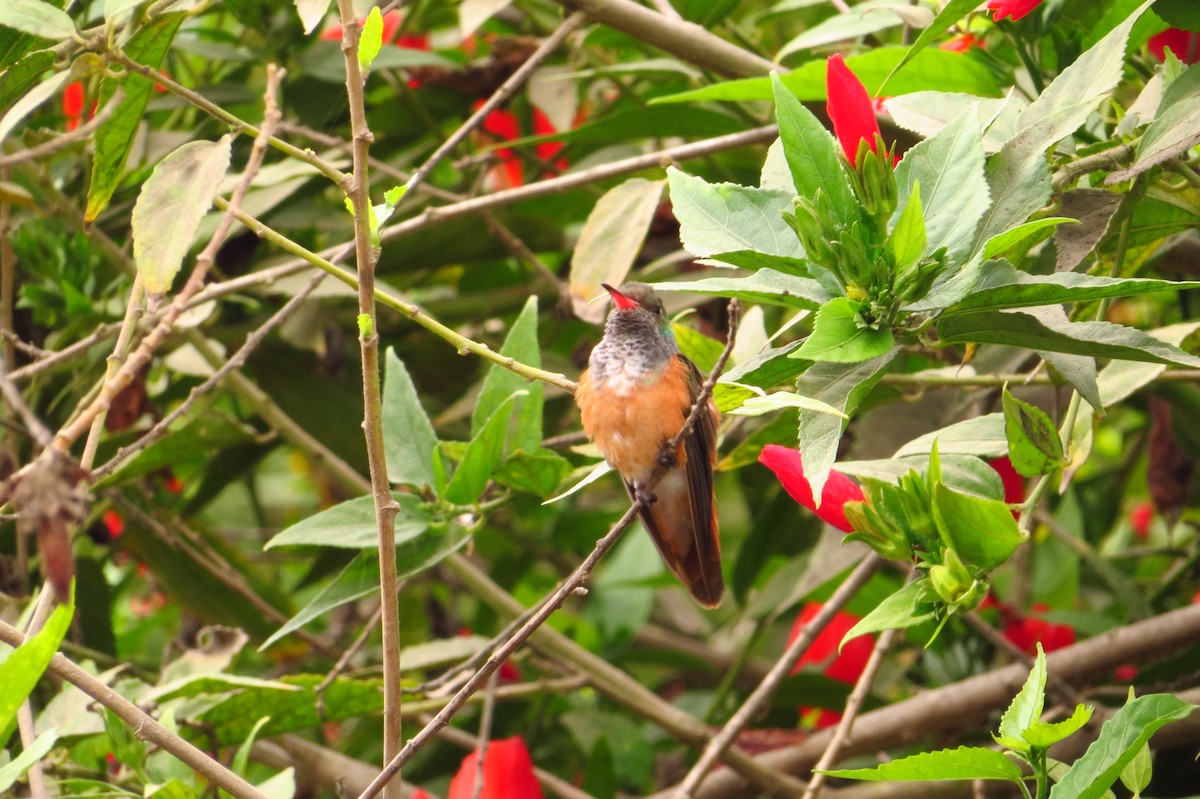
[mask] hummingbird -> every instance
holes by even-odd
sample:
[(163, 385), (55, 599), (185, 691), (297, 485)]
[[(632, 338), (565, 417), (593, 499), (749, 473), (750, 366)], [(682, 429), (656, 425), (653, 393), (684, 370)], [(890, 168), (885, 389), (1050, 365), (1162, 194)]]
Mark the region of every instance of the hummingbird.
[[(666, 444), (680, 432), (700, 392), (703, 379), (697, 367), (679, 351), (659, 298), (649, 285), (628, 282), (617, 289), (602, 283), (613, 302), (603, 337), (591, 353), (587, 370), (580, 376), (575, 393), (585, 433), (620, 475), (631, 498), (645, 502), (639, 514), (661, 557), (698, 603), (706, 607), (718, 606), (724, 589), (713, 482), (716, 453), (717, 410), (710, 399), (674, 453), (669, 451)], [(648, 495), (644, 487), (661, 463), (667, 470)]]

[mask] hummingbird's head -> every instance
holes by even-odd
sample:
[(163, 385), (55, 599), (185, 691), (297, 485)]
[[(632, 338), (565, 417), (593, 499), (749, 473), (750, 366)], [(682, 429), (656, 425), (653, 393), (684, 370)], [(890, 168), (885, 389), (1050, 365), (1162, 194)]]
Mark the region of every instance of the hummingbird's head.
[(601, 284), (612, 299), (614, 307), (608, 318), (605, 335), (626, 336), (634, 338), (649, 336), (668, 340), (673, 348), (674, 341), (670, 326), (670, 322), (664, 310), (662, 302), (650, 285), (637, 282), (623, 283), (619, 289), (606, 284)]
[(658, 318), (665, 318), (663, 304), (652, 287), (646, 284), (637, 282), (624, 283), (619, 289), (607, 284), (600, 284), (607, 291), (612, 299), (615, 311), (633, 311), (642, 310)]

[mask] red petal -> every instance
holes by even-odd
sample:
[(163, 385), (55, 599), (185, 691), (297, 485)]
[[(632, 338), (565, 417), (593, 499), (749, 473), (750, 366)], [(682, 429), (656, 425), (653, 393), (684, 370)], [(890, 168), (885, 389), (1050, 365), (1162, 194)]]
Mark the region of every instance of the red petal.
[(1155, 509), (1152, 503), (1147, 501), (1143, 501), (1133, 508), (1129, 515), (1130, 523), (1136, 538), (1140, 541), (1146, 541), (1149, 536), (1151, 523), (1154, 517)]
[(827, 111), (833, 124), (834, 130), (849, 163), (855, 163), (860, 141), (865, 140), (872, 151), (876, 151), (876, 140), (880, 131), (871, 100), (864, 86), (848, 67), (840, 54), (834, 54), (827, 59)]
[(815, 508), (811, 487), (804, 473), (801, 455), (797, 450), (777, 445), (768, 445), (763, 448), (758, 461), (774, 472), (789, 495), (798, 502), (816, 513), (819, 518), (846, 532), (854, 531), (844, 514), (844, 506), (847, 502), (864, 500), (864, 496), (860, 487), (846, 476), (832, 470), (823, 488), (820, 509)]
[[(803, 665), (828, 663), (822, 670), (826, 677), (848, 684), (854, 684), (861, 675), (874, 647), (873, 636), (859, 636), (847, 642), (839, 654), (838, 648), (844, 637), (860, 619), (856, 616), (840, 610), (799, 660), (793, 672), (797, 673)], [(788, 640), (789, 645), (796, 640), (805, 626), (814, 618), (824, 605), (818, 602), (809, 602), (802, 609), (793, 623)]]
[[(483, 773), (484, 785), (477, 799), (545, 799), (534, 773), (532, 761), (523, 740), (519, 737), (491, 741), (485, 751)], [(472, 752), (462, 762), (460, 769), (451, 782), (447, 799), (472, 799), (475, 794), (475, 783), (478, 775), (477, 752)]]
[(1040, 5), (1043, 0), (990, 0), (986, 9), (992, 12), (994, 21), (998, 21), (1006, 17), (1014, 21), (1018, 20), (1028, 15)]

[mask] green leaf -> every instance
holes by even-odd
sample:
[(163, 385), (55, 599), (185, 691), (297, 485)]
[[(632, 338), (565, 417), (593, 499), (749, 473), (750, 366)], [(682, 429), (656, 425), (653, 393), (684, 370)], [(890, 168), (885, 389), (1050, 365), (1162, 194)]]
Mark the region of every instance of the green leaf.
[(851, 628), (842, 639), (843, 643), (859, 636), (889, 629), (903, 629), (917, 625), (935, 618), (932, 610), (921, 610), (918, 606), (918, 600), (928, 589), (928, 577), (922, 577), (908, 583), (885, 599), (866, 616)]
[(942, 343), (990, 343), (1075, 354), (1153, 363), (1177, 364), (1194, 368), (1200, 367), (1200, 359), (1136, 329), (1105, 322), (1065, 322), (1046, 315), (1036, 315), (1035, 310), (1029, 311), (984, 312), (959, 315), (939, 320), (938, 329)]
[(70, 626), (74, 613), (74, 604), (64, 604), (56, 607), (41, 631), (25, 640), (23, 644), (12, 651), (0, 665), (0, 683), (4, 688), (0, 693), (0, 742), (6, 741), (19, 708), (32, 691), (51, 661)]
[(1010, 510), (1005, 502), (960, 493), (939, 482), (933, 489), (933, 504), (934, 520), (943, 539), (949, 543), (965, 562), (985, 571), (994, 568), (1004, 562), (1024, 539)]
[(451, 478), (444, 493), (445, 500), (462, 505), (476, 503), (502, 459), (508, 430), (513, 416), (514, 403), (529, 392), (522, 390), (511, 395), (500, 404), (472, 439), (463, 458)]
[(382, 402), (382, 417), (385, 455), (389, 480), (393, 483), (412, 485), (419, 488), (436, 485), (433, 467), (434, 451), (437, 445), (436, 433), (421, 403), (415, 386), (405, 366), (390, 346), (385, 353), (385, 379)]
[[(860, 54), (846, 58), (846, 64), (863, 83), (870, 96), (879, 96), (881, 84), (888, 79), (888, 93), (894, 96), (928, 90), (965, 93), (985, 97), (1001, 97), (1002, 90), (984, 62), (969, 55), (935, 49), (922, 51), (889, 80), (889, 76), (909, 51), (909, 47), (897, 46), (873, 47)], [(727, 81), (699, 89), (656, 98), (654, 103), (770, 100), (773, 95), (771, 79), (762, 77)], [(802, 102), (826, 100), (826, 63), (823, 57), (797, 66), (782, 78), (784, 85)]]
[[(472, 413), (472, 436), (477, 436), (498, 408), (516, 393), (523, 392), (513, 400), (513, 413), (504, 435), (502, 454), (506, 456), (518, 450), (533, 452), (539, 449), (542, 436), (544, 396), (544, 387), (541, 381), (528, 381), (520, 375), (499, 365), (491, 365)], [(538, 342), (538, 297), (531, 295), (514, 321), (500, 350), (500, 355), (535, 368), (541, 368), (541, 354)]]
[(1169, 722), (1186, 718), (1191, 714), (1195, 706), (1169, 694), (1152, 694), (1137, 698), (1127, 704), (1103, 725), (1099, 737), (1051, 790), (1049, 799), (1099, 799), (1118, 778), (1125, 766), (1135, 758), (1142, 746), (1146, 744), (1157, 730)]
[(201, 220), (211, 207), (230, 163), (232, 151), (232, 134), (227, 134), (216, 142), (194, 141), (183, 145), (164, 158), (143, 185), (133, 210), (131, 220), (134, 257), (141, 282), (148, 295), (161, 295), (169, 291), (196, 236)]
[(899, 213), (899, 217), (888, 241), (896, 266), (901, 267), (914, 263), (923, 256), (926, 250), (927, 236), (919, 188), (919, 181), (914, 181), (907, 202)]
[(784, 85), (776, 72), (771, 77), (778, 122), (785, 155), (797, 193), (803, 197), (814, 197), (820, 191), (828, 201), (836, 221), (847, 226), (860, 219), (860, 207), (851, 187), (845, 161), (833, 137), (816, 118)]
[(25, 56), (12, 66), (0, 72), (0, 109), (9, 109), (35, 85), (43, 73), (55, 63), (55, 55), (53, 50), (39, 50)]
[(799, 347), (801, 342), (797, 341), (762, 353), (724, 373), (714, 387), (713, 398), (718, 410), (723, 413), (736, 409), (743, 402), (757, 393), (748, 387), (771, 388), (795, 377), (808, 366), (807, 362), (788, 357), (790, 353)]
[(699, 332), (693, 328), (674, 321), (671, 325), (672, 334), (681, 353), (695, 364), (702, 374), (706, 375), (712, 371), (724, 349), (724, 344)]
[(1200, 142), (1200, 65), (1192, 65), (1165, 90), (1156, 116), (1143, 134), (1137, 146), (1135, 162), (1127, 169), (1114, 172), (1105, 180), (1109, 185), (1126, 180), (1172, 158), (1182, 155)]
[(58, 733), (52, 729), (41, 734), (17, 756), (7, 763), (0, 767), (0, 793), (6, 792), (36, 763), (48, 754), (58, 740)]
[[(378, 544), (378, 530), (373, 496), (362, 496), (343, 502), (321, 511), (289, 527), (272, 537), (265, 545), (265, 549), (281, 546), (323, 546), (352, 549), (375, 548)], [(395, 524), (395, 536), (397, 544), (417, 537), (430, 528), (431, 520), (422, 506), (420, 498), (410, 494), (394, 494), (393, 498), (400, 505)]]
[(58, 41), (72, 37), (76, 31), (74, 23), (68, 14), (56, 7), (41, 0), (6, 0), (0, 7), (0, 26), (14, 29), (38, 37)]
[(978, 222), (990, 204), (989, 188), (984, 172), (984, 158), (980, 137), (980, 124), (977, 116), (971, 109), (961, 114), (940, 131), (912, 147), (896, 167), (900, 214), (904, 211), (917, 183), (922, 187), (922, 212), (927, 238), (925, 252), (932, 252), (946, 247), (952, 263), (959, 263), (965, 258), (974, 238)]
[(838, 419), (844, 420), (848, 418), (842, 411), (823, 402), (797, 393), (789, 392), (776, 392), (761, 396), (754, 396), (747, 400), (737, 409), (731, 412), (733, 415), (756, 416), (784, 409), (797, 408), (825, 415), (830, 415)]
[[(288, 634), (334, 608), (379, 592), (379, 568), (377, 551), (365, 548), (347, 565), (343, 571), (306, 606), (268, 638), (260, 647), (260, 652)], [(396, 558), (398, 578), (404, 579), (426, 570), (466, 544), (471, 537), (471, 531), (456, 521), (434, 525), (417, 535), (398, 540)]]
[(39, 106), (59, 91), (62, 86), (71, 79), (71, 72), (63, 71), (48, 78), (26, 93), (9, 108), (0, 119), (0, 143), (4, 140), (15, 127)]
[(1149, 784), (1152, 776), (1152, 760), (1148, 744), (1144, 744), (1138, 750), (1136, 756), (1121, 770), (1120, 779), (1122, 783), (1137, 799)]
[[(106, 206), (122, 178), (138, 127), (143, 119), (147, 104), (154, 91), (155, 81), (132, 72), (117, 80), (106, 78), (101, 82), (98, 104), (102, 108), (110, 102), (119, 85), (124, 91), (124, 98), (115, 112), (97, 131), (94, 138), (93, 166), (85, 215), (86, 222), (93, 222)], [(123, 48), (128, 57), (154, 70), (159, 68), (181, 23), (188, 15), (184, 13), (168, 13), (156, 17), (148, 24), (139, 28)]]
[(843, 297), (826, 302), (817, 312), (812, 332), (792, 357), (803, 358), (810, 360), (843, 363), (857, 363), (881, 356), (889, 352), (895, 345), (890, 329), (882, 327), (874, 329), (865, 325), (860, 304)]
[(1093, 713), (1093, 708), (1079, 704), (1071, 716), (1064, 720), (1056, 723), (1042, 722), (1036, 722), (1029, 725), (1021, 735), (1030, 746), (1045, 749), (1073, 734), (1087, 724)]
[(373, 6), (367, 16), (361, 29), (358, 46), (358, 60), (361, 70), (368, 70), (382, 48), (383, 24), (383, 18), (378, 6)]
[(900, 60), (888, 75), (879, 89), (879, 95), (887, 88), (891, 77), (951, 27), (978, 7), (978, 3), (973, 0), (950, 0), (937, 14), (933, 21), (920, 34)]
[(1071, 272), (1062, 272), (1040, 275), (1031, 274), (1017, 269), (1006, 260), (1000, 259), (987, 263), (980, 278), (967, 296), (944, 312), (943, 316), (950, 317), (960, 314), (1088, 301), (1106, 298), (1135, 296), (1150, 293), (1200, 288), (1200, 281), (1172, 281), (1152, 279), (1114, 278)]
[(1001, 150), (988, 160), (985, 173), (992, 199), (991, 204), (980, 219), (972, 252), (981, 252), (986, 242), (1016, 226), (1024, 223), (1030, 215), (1044, 206), (1051, 195), (1051, 175), (1045, 152), (1048, 145), (1045, 131), (1037, 128), (1023, 130), (1005, 142)]
[(1010, 248), (1039, 232), (1048, 228), (1052, 228), (1064, 223), (1078, 223), (1078, 220), (1065, 217), (1046, 217), (1022, 224), (1002, 233), (995, 235), (985, 244), (982, 255), (984, 260), (989, 260), (1001, 254)]
[(529, 492), (541, 497), (549, 496), (572, 471), (571, 463), (553, 451), (543, 449), (530, 453), (519, 450), (506, 460), (496, 475), (497, 481), (512, 488)]
[(810, 27), (784, 45), (775, 55), (773, 59), (776, 63), (782, 63), (790, 54), (859, 37), (905, 24), (905, 20), (893, 10), (894, 5), (885, 0), (867, 0)]
[(820, 772), (830, 776), (851, 779), (878, 781), (964, 780), (991, 779), (1022, 782), (1022, 773), (1020, 767), (1002, 753), (988, 748), (964, 747), (917, 754), (897, 759), (873, 768), (834, 770)]
[(793, 211), (793, 196), (783, 191), (752, 188), (730, 183), (711, 184), (671, 166), (668, 175), (672, 207), (680, 225), (680, 239), (687, 252), (699, 257), (707, 257), (722, 253), (746, 250), (801, 259), (805, 254), (796, 235), (784, 220), (783, 214)]
[[(893, 350), (885, 354), (858, 364), (817, 363), (803, 373), (796, 382), (796, 393), (810, 397), (846, 414), (852, 414), (887, 370), (897, 352)], [(805, 474), (815, 499), (821, 497), (823, 488), (836, 459), (842, 432), (847, 424), (841, 418), (825, 413), (802, 410), (799, 417), (798, 445), (803, 459)]]
[(940, 454), (963, 454), (989, 458), (998, 457), (1007, 454), (1008, 446), (1004, 425), (1004, 416), (999, 413), (992, 413), (958, 422), (914, 439), (898, 449), (893, 457), (900, 458), (928, 454), (936, 441)]
[(1027, 679), (1002, 716), (998, 730), (1001, 737), (1021, 740), (1025, 731), (1038, 721), (1044, 708), (1046, 672), (1045, 654), (1038, 643), (1036, 657)]
[(605, 305), (591, 302), (601, 291), (601, 284), (618, 285), (622, 283), (640, 252), (651, 223), (660, 203), (664, 181), (632, 178), (607, 191), (595, 204), (580, 233), (571, 262), (569, 277), (569, 289), (575, 315), (586, 321), (600, 323), (604, 320)]
[(128, 13), (145, 3), (149, 2), (149, 0), (104, 0), (103, 8), (104, 18), (106, 22), (117, 24), (125, 24), (128, 20)]
[(1064, 458), (1061, 440), (1053, 422), (1041, 409), (1015, 398), (1005, 386), (1002, 397), (1006, 436), (1009, 443), (1009, 455), (1015, 469), (1021, 474), (1028, 477), (1047, 474), (1062, 466)]
[(744, 301), (804, 309), (816, 309), (831, 299), (830, 295), (816, 280), (782, 273), (772, 269), (764, 268), (746, 277), (738, 278), (710, 278), (685, 282), (663, 282), (654, 284), (655, 290), (661, 292), (680, 291), (689, 293), (740, 299)]

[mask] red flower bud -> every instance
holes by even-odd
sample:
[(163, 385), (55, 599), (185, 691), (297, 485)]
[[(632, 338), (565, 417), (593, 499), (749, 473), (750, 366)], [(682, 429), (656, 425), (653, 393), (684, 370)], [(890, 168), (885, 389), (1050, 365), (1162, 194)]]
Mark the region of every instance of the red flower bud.
[(834, 54), (827, 59), (827, 112), (833, 124), (834, 130), (848, 161), (853, 165), (856, 161), (860, 141), (866, 141), (871, 150), (875, 152), (880, 131), (874, 110), (874, 106), (864, 86), (849, 68), (840, 54)]
[(805, 476), (801, 455), (797, 450), (777, 445), (768, 445), (763, 448), (758, 461), (774, 472), (784, 488), (792, 498), (815, 513), (821, 519), (845, 532), (852, 532), (853, 528), (845, 516), (844, 507), (847, 502), (861, 501), (865, 498), (861, 488), (846, 476), (832, 470), (823, 488), (820, 508), (816, 508), (809, 482)]

